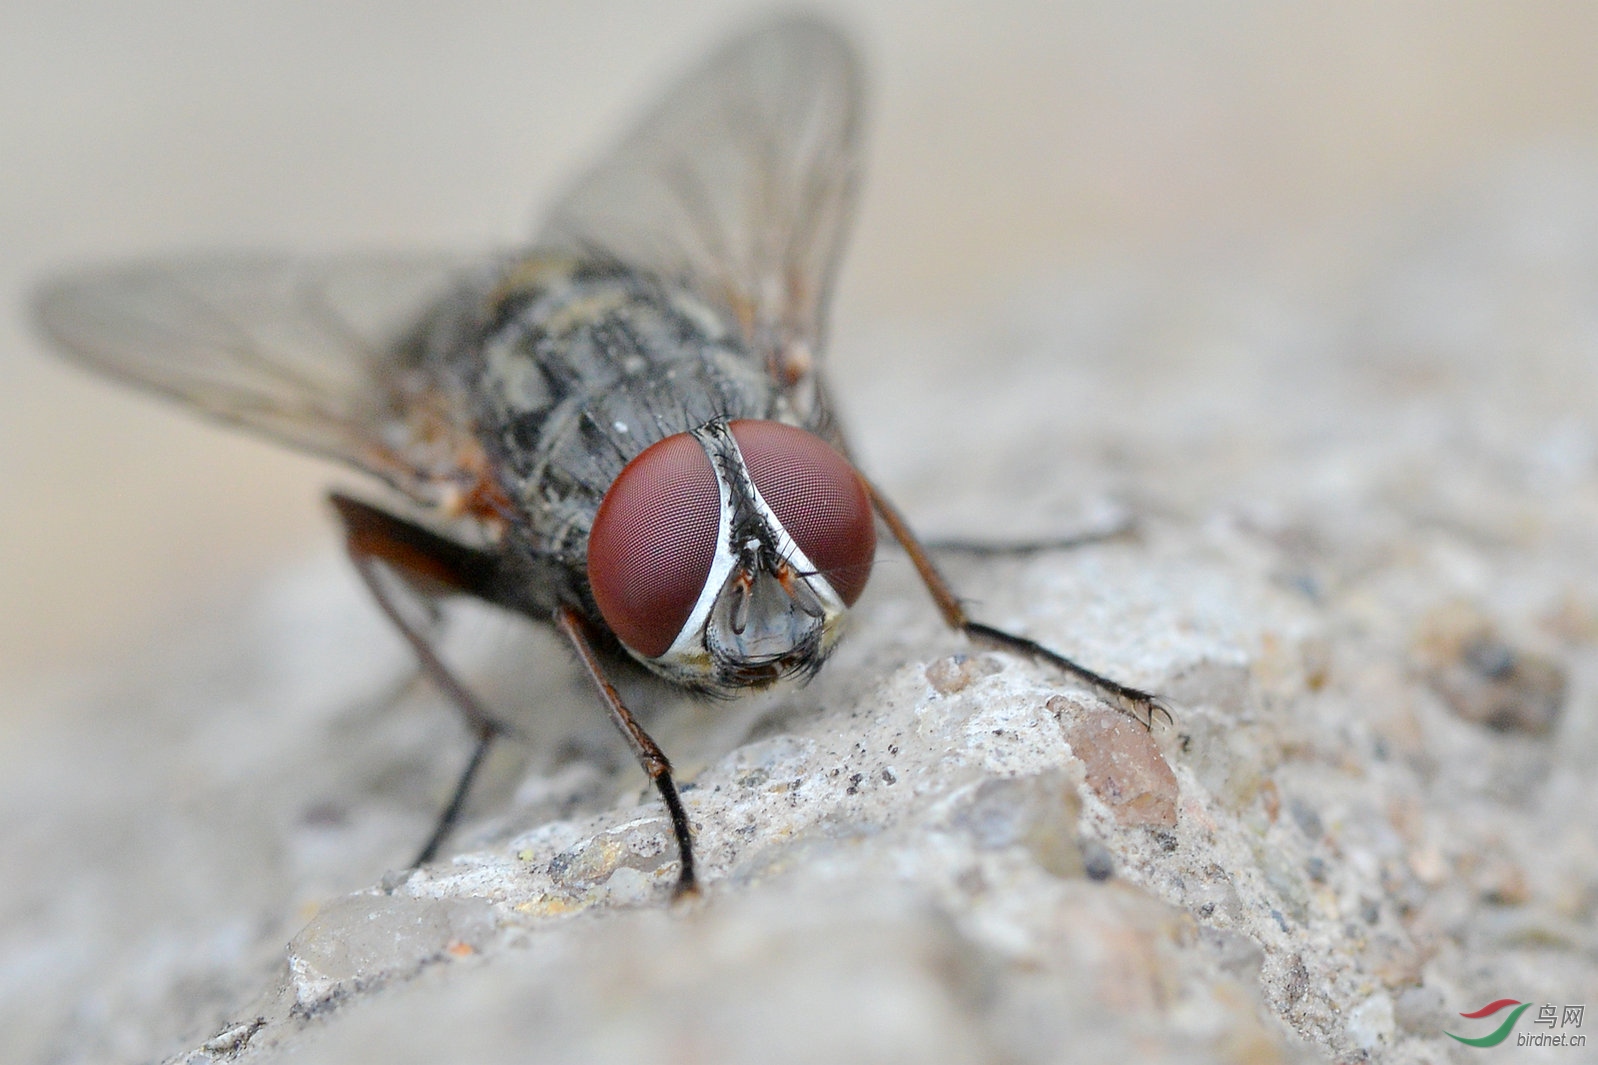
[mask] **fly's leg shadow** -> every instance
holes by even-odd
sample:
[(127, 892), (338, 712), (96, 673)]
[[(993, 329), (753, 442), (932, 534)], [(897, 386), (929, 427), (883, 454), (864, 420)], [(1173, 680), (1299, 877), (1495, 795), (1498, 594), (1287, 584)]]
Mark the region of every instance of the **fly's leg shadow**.
[[(413, 650), (423, 672), (453, 703), (476, 739), (472, 753), (431, 835), (411, 867), (431, 861), (458, 821), (474, 781), (494, 740), (506, 731), (439, 656), (422, 624), (406, 615), (404, 602), (464, 594), (518, 613), (525, 612), (509, 597), (496, 555), (469, 547), (373, 506), (335, 492), (330, 497), (346, 532), (346, 549), (356, 569), (379, 606)], [(689, 824), (665, 755), (629, 712), (604, 674), (589, 622), (574, 608), (561, 607), (550, 620), (572, 645), (622, 735), (661, 796), (669, 814), (681, 861), (675, 892), (678, 896), (697, 890)]]
[[(877, 515), (908, 556), (947, 625), (976, 642), (1033, 658), (1073, 677), (1100, 694), (1121, 711), (1151, 729), (1156, 716), (1172, 721), (1170, 712), (1158, 695), (1117, 682), (1031, 639), (971, 619), (964, 606), (931, 559), (928, 549), (915, 535), (901, 514), (870, 481), (864, 482)], [(1075, 546), (1124, 534), (1130, 529), (1118, 529), (1108, 533), (1058, 540), (1006, 545), (982, 545), (959, 541), (940, 546), (953, 550), (988, 555), (1024, 553)]]

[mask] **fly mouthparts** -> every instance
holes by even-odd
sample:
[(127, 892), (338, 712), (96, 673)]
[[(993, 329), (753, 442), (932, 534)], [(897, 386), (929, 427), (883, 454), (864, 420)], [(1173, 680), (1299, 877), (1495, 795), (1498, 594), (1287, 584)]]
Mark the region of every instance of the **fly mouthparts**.
[(776, 574), (777, 579), (791, 601), (804, 613), (813, 619), (819, 619), (825, 617), (825, 607), (810, 586), (806, 575), (800, 573), (783, 559), (779, 564)]
[(754, 581), (747, 569), (739, 568), (729, 582), (736, 597), (731, 613), (730, 624), (733, 632), (741, 637), (744, 633), (749, 619), (750, 606), (753, 596), (753, 587)]

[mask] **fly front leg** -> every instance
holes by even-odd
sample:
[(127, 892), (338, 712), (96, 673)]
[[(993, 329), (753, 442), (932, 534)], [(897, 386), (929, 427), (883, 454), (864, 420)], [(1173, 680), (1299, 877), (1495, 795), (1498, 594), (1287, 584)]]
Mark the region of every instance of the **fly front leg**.
[(928, 552), (899, 513), (876, 487), (867, 480), (866, 487), (875, 510), (896, 541), (903, 547), (947, 624), (975, 641), (1022, 654), (1067, 673), (1101, 694), (1120, 710), (1151, 729), (1156, 714), (1170, 720), (1170, 712), (1157, 696), (1106, 677), (1029, 638), (972, 620), (946, 580), (934, 565)]
[(329, 497), (345, 528), (347, 550), (356, 570), (379, 606), (413, 650), (423, 673), (442, 690), (461, 714), (475, 739), (474, 749), (431, 835), (410, 867), (429, 863), (458, 821), (474, 781), (492, 743), (505, 729), (442, 661), (425, 630), (425, 618), (408, 617), (405, 608), (427, 610), (426, 598), (449, 594), (465, 594), (494, 602), (496, 563), (491, 555), (466, 547), (370, 505), (335, 492)]
[(605, 674), (599, 658), (594, 649), (590, 624), (579, 612), (567, 605), (556, 609), (553, 621), (556, 627), (570, 642), (605, 703), (617, 728), (627, 740), (636, 758), (659, 793), (667, 809), (680, 856), (680, 871), (674, 890), (674, 898), (698, 892), (690, 827), (686, 813), (673, 779), (669, 761), (659, 746), (636, 721)]

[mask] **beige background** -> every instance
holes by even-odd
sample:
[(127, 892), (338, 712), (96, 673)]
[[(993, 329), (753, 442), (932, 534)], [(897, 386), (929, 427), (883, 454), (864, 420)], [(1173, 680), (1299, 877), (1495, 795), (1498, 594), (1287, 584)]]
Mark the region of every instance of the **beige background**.
[[(0, 691), (20, 692), (93, 663), (113, 663), (179, 622), (197, 620), (271, 571), (332, 542), (320, 497), (330, 471), (262, 444), (212, 429), (50, 361), (28, 330), (27, 289), (47, 271), (109, 257), (220, 246), (324, 249), (500, 244), (531, 228), (540, 200), (615, 133), (646, 93), (761, 6), (734, 2), (477, 3), (467, 4), (126, 2), (70, 5), (14, 0), (0, 14), (0, 535)], [(880, 318), (912, 319), (977, 313), (1038, 273), (1198, 248), (1208, 255), (1281, 232), (1335, 233), (1337, 219), (1433, 195), (1473, 169), (1545, 141), (1591, 142), (1598, 123), (1598, 7), (1584, 3), (1108, 3), (860, 3), (825, 4), (858, 34), (875, 78), (871, 176), (837, 314), (840, 332)]]

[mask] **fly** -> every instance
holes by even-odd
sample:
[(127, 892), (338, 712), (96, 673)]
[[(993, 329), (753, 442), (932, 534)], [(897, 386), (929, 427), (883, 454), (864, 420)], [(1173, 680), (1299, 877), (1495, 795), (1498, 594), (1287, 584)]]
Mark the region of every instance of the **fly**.
[(225, 256), (122, 266), (60, 280), (42, 290), (37, 311), (45, 332), (65, 354), (97, 370), (372, 476), (433, 515), (428, 526), (337, 492), (332, 497), (355, 568), (429, 676), (460, 711), (477, 743), (418, 865), (433, 858), (456, 820), (485, 754), (503, 728), (434, 651), (422, 606), (439, 597), (464, 594), (553, 625), (569, 643), (665, 805), (679, 853), (678, 894), (697, 888), (691, 829), (667, 760), (607, 680), (607, 664), (627, 654), (673, 684), (720, 697), (815, 673), (833, 649), (874, 565), (878, 524), (904, 548), (946, 622), (975, 640), (1050, 663), (1147, 723), (1163, 709), (1153, 695), (1110, 680), (1024, 637), (973, 621), (899, 513), (852, 462), (818, 369), (830, 292), (855, 203), (862, 131), (861, 72), (853, 48), (835, 29), (807, 17), (774, 21), (728, 43), (675, 87), (614, 150), (560, 197), (528, 248), (471, 262), (429, 258), (366, 258), (311, 262), (289, 258)]

